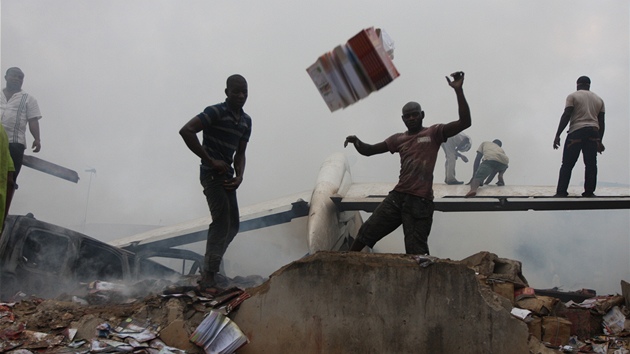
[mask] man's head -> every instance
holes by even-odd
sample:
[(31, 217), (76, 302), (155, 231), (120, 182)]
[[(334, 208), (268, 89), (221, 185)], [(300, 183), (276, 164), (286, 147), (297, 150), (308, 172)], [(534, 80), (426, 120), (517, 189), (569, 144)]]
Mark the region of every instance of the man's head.
[(499, 139), (495, 139), (494, 141), (493, 139), (493, 143), (494, 143), (500, 147), (502, 147), (502, 143)]
[(11, 67), (6, 71), (5, 78), (8, 89), (12, 91), (20, 91), (23, 83), (24, 78), (24, 74), (20, 68), (16, 67)]
[(457, 149), (458, 151), (465, 152), (469, 151), (472, 145), (472, 143), (469, 137), (465, 135), (464, 134), (462, 142), (460, 144)]
[(580, 76), (577, 80), (577, 82), (576, 82), (578, 90), (580, 89), (584, 89), (588, 90), (590, 87), (591, 81), (589, 77), (585, 76)]
[(407, 127), (410, 132), (415, 132), (419, 131), (422, 127), (422, 122), (424, 117), (424, 113), (421, 108), (420, 104), (416, 102), (409, 102), (403, 106), (402, 111), (402, 117), (403, 121)]
[(229, 76), (226, 82), (226, 87), (225, 91), (227, 99), (226, 100), (231, 109), (237, 110), (241, 110), (244, 105), (247, 99), (248, 95), (248, 89), (247, 82), (243, 76), (237, 74)]

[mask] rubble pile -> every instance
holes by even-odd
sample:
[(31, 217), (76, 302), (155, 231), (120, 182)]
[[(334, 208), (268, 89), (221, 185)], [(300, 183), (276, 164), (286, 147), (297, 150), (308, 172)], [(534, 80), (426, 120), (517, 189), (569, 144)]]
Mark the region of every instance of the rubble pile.
[(566, 353), (630, 354), (630, 291), (630, 283), (621, 281), (623, 295), (615, 295), (597, 296), (593, 290), (586, 289), (570, 292), (562, 292), (557, 289), (543, 290), (530, 288), (521, 272), (521, 262), (500, 258), (489, 252), (480, 252), (461, 261), (474, 269), (480, 282), (488, 286), (496, 293), (509, 300), (512, 314), (525, 322), (531, 335), (547, 348), (551, 348)]
[(54, 299), (43, 299), (18, 292), (11, 302), (0, 303), (0, 353), (99, 353), (122, 352), (147, 353), (203, 353), (205, 349), (189, 339), (203, 321), (207, 314), (216, 313), (224, 318), (249, 296), (240, 286), (251, 286), (261, 284), (263, 279), (237, 282), (225, 279), (223, 284), (231, 286), (215, 296), (199, 293), (193, 285), (197, 281), (192, 277), (184, 277), (177, 283), (161, 280), (146, 280), (130, 286), (99, 281), (95, 281), (87, 285), (83, 294), (77, 295), (64, 294)]
[[(311, 293), (318, 285), (327, 283), (325, 274), (311, 274), (311, 280), (303, 273), (318, 269), (319, 263), (328, 262), (341, 270), (350, 267), (380, 267), (389, 275), (396, 269), (425, 269), (426, 281), (440, 281), (437, 275), (445, 269), (459, 275), (459, 268), (474, 272), (471, 283), (479, 283), (480, 287), (460, 286), (456, 277), (451, 276), (452, 284), (431, 284), (436, 295), (450, 296), (450, 302), (459, 302), (453, 289), (482, 292), (482, 297), (509, 317), (517, 318), (525, 324), (522, 333), (529, 336), (526, 347), (534, 354), (566, 353), (630, 354), (630, 329), (629, 310), (630, 284), (622, 281), (622, 295), (597, 296), (593, 291), (583, 289), (575, 292), (532, 289), (522, 274), (520, 262), (501, 258), (491, 253), (481, 252), (460, 261), (441, 260), (428, 256), (389, 255), (365, 257), (338, 252), (318, 254), (284, 267), (284, 272), (295, 271), (301, 285), (288, 287), (276, 278), (289, 277), (280, 270), (267, 281), (261, 278), (224, 279), (222, 286), (228, 290), (214, 296), (202, 294), (195, 290), (196, 277), (183, 277), (180, 281), (147, 280), (128, 286), (100, 281), (87, 284), (83, 291), (47, 299), (21, 293), (0, 305), (0, 353), (26, 354), (31, 353), (99, 353), (122, 352), (147, 353), (229, 353), (244, 345), (239, 352), (249, 353), (255, 347), (253, 339), (260, 340), (264, 332), (260, 326), (250, 327), (246, 320), (248, 307), (255, 307), (262, 295), (274, 301), (271, 293), (284, 292), (287, 299), (293, 299), (299, 306), (305, 293)], [(292, 314), (276, 312), (271, 308), (255, 310), (273, 334)], [(379, 310), (384, 311), (387, 302), (401, 302), (390, 279), (391, 288), (370, 288), (367, 293), (382, 292), (374, 295), (379, 301)], [(455, 319), (473, 315), (487, 318), (482, 312), (452, 314), (453, 309), (451, 305), (434, 309)], [(341, 306), (349, 312), (353, 295), (348, 288), (334, 290), (346, 295)], [(348, 322), (350, 318), (336, 312), (337, 320)], [(462, 298), (472, 301), (476, 294), (460, 294)], [(303, 308), (320, 306), (311, 302), (302, 303)], [(314, 324), (331, 321), (322, 316)], [(387, 312), (383, 316), (404, 316)], [(236, 312), (244, 302), (245, 307)], [(281, 308), (289, 305), (284, 301)]]

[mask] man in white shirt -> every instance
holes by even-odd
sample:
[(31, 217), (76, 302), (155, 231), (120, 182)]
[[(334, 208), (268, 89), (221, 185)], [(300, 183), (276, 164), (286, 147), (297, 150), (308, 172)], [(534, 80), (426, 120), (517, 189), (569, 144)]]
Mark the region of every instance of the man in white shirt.
[(5, 75), (6, 85), (0, 98), (0, 107), (2, 124), (8, 136), (10, 153), (15, 167), (14, 180), (16, 180), (22, 165), (23, 155), (26, 148), (26, 125), (28, 124), (29, 129), (34, 139), (32, 145), (33, 152), (39, 152), (41, 148), (39, 122), (42, 117), (38, 105), (37, 100), (32, 96), (22, 90), (22, 86), (24, 79), (24, 74), (20, 68), (12, 67), (7, 70)]
[(467, 164), (468, 158), (460, 153), (470, 151), (471, 145), (471, 138), (462, 132), (447, 139), (441, 146), (445, 153), (445, 183), (449, 185), (455, 185), (462, 184), (465, 183), (456, 179), (455, 165), (458, 157)]
[(560, 136), (565, 127), (569, 125), (568, 135), (564, 144), (562, 162), (555, 197), (568, 197), (568, 187), (573, 169), (581, 151), (583, 156), (585, 167), (584, 197), (593, 197), (597, 181), (597, 153), (601, 153), (606, 149), (602, 143), (605, 125), (604, 121), (605, 111), (604, 101), (597, 95), (590, 91), (590, 77), (582, 76), (577, 79), (577, 90), (567, 96), (564, 111), (561, 117), (552, 148), (558, 149), (560, 142)]
[(487, 177), (498, 173), (498, 186), (504, 186), (505, 184), (503, 176), (508, 167), (509, 159), (502, 148), (502, 142), (498, 139), (496, 139), (491, 142), (487, 141), (482, 143), (477, 150), (477, 154), (473, 168), (473, 177), (470, 183), (470, 190), (466, 195), (466, 197), (471, 197), (475, 196), (478, 188)]

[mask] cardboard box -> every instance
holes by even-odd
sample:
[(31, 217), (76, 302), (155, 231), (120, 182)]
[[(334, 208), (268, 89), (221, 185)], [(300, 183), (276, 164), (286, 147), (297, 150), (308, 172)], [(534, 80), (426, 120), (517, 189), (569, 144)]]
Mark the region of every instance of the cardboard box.
[(344, 107), (348, 105), (342, 97), (336, 84), (330, 75), (325, 71), (325, 64), (321, 57), (313, 64), (307, 68), (307, 72), (311, 78), (323, 99), (331, 112)]
[(523, 321), (527, 324), (528, 328), (530, 334), (539, 340), (542, 340), (542, 320), (540, 317), (536, 316), (529, 316)]
[(373, 27), (360, 31), (345, 44), (340, 45), (319, 57), (316, 62), (309, 66), (306, 70), (331, 112), (346, 107), (367, 96), (372, 92), (385, 86), (399, 75), (390, 57), (385, 50), (383, 43)]
[(374, 86), (375, 90), (378, 90), (385, 86), (399, 76), (399, 74), (391, 59), (385, 50), (381, 40), (373, 27), (363, 30), (349, 40), (348, 45), (356, 56), (359, 61), (363, 66), (368, 77)]
[(532, 297), (520, 298), (515, 301), (517, 307), (524, 309), (530, 310), (535, 314), (541, 316), (546, 316), (550, 314), (558, 301), (558, 299), (552, 297), (542, 296), (536, 296)]
[(508, 299), (512, 303), (514, 303), (514, 284), (509, 282), (492, 282), (492, 288), (494, 292)]
[(547, 342), (554, 346), (560, 346), (568, 344), (570, 336), (571, 330), (571, 323), (568, 319), (560, 317), (551, 316), (547, 316), (542, 318), (542, 333), (543, 337), (542, 341)]
[(362, 99), (368, 96), (373, 90), (365, 73), (358, 62), (351, 50), (347, 45), (339, 45), (332, 50), (332, 57), (336, 65), (347, 82), (348, 86), (355, 97), (356, 100)]
[(570, 334), (576, 336), (582, 340), (589, 339), (603, 333), (602, 328), (602, 316), (594, 313), (588, 309), (578, 308), (568, 308), (562, 312), (562, 315), (572, 322)]
[(528, 287), (523, 287), (525, 288), (516, 289), (514, 292), (514, 298), (517, 299), (518, 299), (519, 296), (523, 295), (523, 297), (532, 296), (536, 295), (535, 294), (535, 292), (534, 288)]

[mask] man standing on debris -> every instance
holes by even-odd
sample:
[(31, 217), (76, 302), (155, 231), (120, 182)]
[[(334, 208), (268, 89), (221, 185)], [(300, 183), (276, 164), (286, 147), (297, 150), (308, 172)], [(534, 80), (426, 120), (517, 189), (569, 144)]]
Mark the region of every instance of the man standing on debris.
[(453, 81), (446, 77), (448, 83), (455, 91), (458, 104), (459, 120), (444, 124), (436, 124), (426, 128), (422, 125), (425, 114), (418, 102), (409, 102), (402, 107), (402, 119), (408, 130), (406, 132), (394, 134), (383, 141), (373, 145), (362, 142), (358, 137), (352, 135), (345, 138), (344, 147), (351, 143), (361, 155), (368, 156), (387, 152), (400, 154), (401, 165), (398, 183), (362, 226), (350, 250), (359, 252), (366, 246), (372, 247), (381, 239), (403, 224), (406, 254), (429, 254), (428, 239), (432, 224), (434, 208), (432, 183), (437, 154), (443, 142), (471, 126), (471, 115), (463, 90), (464, 72), (452, 73)]
[(449, 185), (455, 185), (462, 184), (465, 183), (456, 179), (455, 165), (458, 157), (462, 159), (466, 163), (468, 162), (468, 158), (460, 153), (470, 151), (471, 145), (470, 137), (461, 132), (447, 139), (447, 141), (442, 144), (442, 149), (444, 150), (446, 159), (445, 164), (445, 183)]
[[(201, 158), (200, 178), (211, 214), (212, 222), (209, 226), (204, 263), (199, 287), (202, 291), (212, 294), (219, 292), (216, 279), (223, 256), (239, 229), (239, 213), (236, 190), (242, 184), (246, 160), (245, 151), (251, 134), (252, 124), (251, 117), (242, 110), (248, 96), (248, 84), (242, 75), (233, 75), (227, 78), (225, 93), (227, 97), (225, 102), (210, 106), (193, 118), (181, 128), (179, 132), (189, 149)], [(203, 146), (199, 141), (197, 134), (203, 131)]]
[(5, 78), (6, 82), (6, 86), (3, 90), (3, 94), (0, 99), (1, 120), (9, 139), (9, 146), (13, 163), (15, 168), (14, 177), (15, 183), (21, 169), (24, 153), (26, 146), (26, 127), (27, 123), (33, 138), (32, 148), (35, 153), (39, 152), (41, 148), (39, 121), (42, 117), (37, 101), (35, 98), (22, 90), (22, 86), (24, 79), (24, 74), (20, 68), (16, 67), (11, 67), (6, 72)]
[[(466, 197), (472, 197), (476, 195), (477, 190), (479, 187), (487, 177), (492, 176), (498, 173), (498, 186), (504, 186), (505, 184), (503, 176), (508, 167), (509, 159), (502, 148), (502, 142), (498, 139), (496, 139), (491, 142), (487, 141), (482, 143), (477, 150), (477, 155), (473, 167), (473, 176), (470, 183), (470, 190), (466, 195)], [(489, 183), (490, 179), (486, 182)]]
[(568, 95), (553, 144), (553, 149), (558, 149), (560, 142), (560, 136), (565, 127), (569, 124), (568, 134), (564, 146), (562, 160), (555, 197), (568, 197), (568, 188), (573, 168), (581, 151), (583, 156), (585, 167), (584, 197), (593, 197), (597, 181), (597, 153), (601, 153), (606, 149), (602, 143), (605, 127), (604, 117), (606, 112), (603, 100), (597, 95), (590, 91), (590, 77), (582, 76), (577, 79), (577, 91)]

